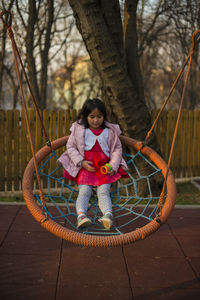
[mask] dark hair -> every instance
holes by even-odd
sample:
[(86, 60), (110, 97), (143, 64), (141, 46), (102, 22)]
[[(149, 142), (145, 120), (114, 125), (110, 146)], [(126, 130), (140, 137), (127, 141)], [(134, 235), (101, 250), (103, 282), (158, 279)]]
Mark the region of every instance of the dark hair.
[(84, 103), (82, 108), (77, 118), (79, 124), (83, 125), (86, 127), (84, 128), (89, 128), (89, 125), (87, 119), (88, 115), (95, 109), (97, 108), (102, 114), (104, 118), (103, 122), (101, 127), (104, 128), (106, 127), (105, 123), (107, 116), (105, 104), (99, 99), (97, 98), (93, 98), (95, 99), (89, 99)]

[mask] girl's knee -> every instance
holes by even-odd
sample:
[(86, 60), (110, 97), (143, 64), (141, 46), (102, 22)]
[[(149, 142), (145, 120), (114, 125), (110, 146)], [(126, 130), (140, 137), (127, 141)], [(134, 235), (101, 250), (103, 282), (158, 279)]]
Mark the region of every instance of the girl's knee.
[(79, 194), (91, 194), (92, 192), (92, 187), (88, 185), (79, 185)]
[(103, 184), (105, 185), (102, 185), (98, 187), (97, 188), (97, 194), (102, 195), (109, 195), (110, 193), (110, 186), (112, 185), (108, 184)]

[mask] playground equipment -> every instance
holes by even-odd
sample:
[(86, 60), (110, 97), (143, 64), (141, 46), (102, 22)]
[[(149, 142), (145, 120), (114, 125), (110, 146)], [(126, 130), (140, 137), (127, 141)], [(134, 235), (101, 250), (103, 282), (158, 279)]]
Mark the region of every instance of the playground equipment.
[[(189, 54), (185, 62), (173, 84), (169, 94), (165, 100), (151, 128), (148, 133), (144, 142), (137, 141), (129, 137), (121, 136), (121, 142), (125, 145), (132, 151), (134, 150), (135, 154), (123, 154), (132, 172), (129, 172), (130, 179), (129, 182), (120, 182), (113, 190), (111, 194), (115, 219), (114, 225), (110, 231), (105, 231), (98, 223), (99, 214), (96, 195), (94, 190), (93, 198), (90, 204), (89, 211), (92, 221), (92, 225), (84, 230), (77, 229), (75, 224), (77, 216), (75, 212), (74, 205), (77, 193), (77, 188), (69, 182), (65, 181), (64, 177), (59, 175), (59, 170), (60, 166), (48, 173), (45, 168), (49, 161), (57, 158), (56, 150), (65, 145), (69, 137), (63, 137), (52, 142), (49, 139), (48, 134), (44, 127), (40, 113), (37, 105), (12, 32), (12, 17), (10, 12), (4, 11), (0, 15), (2, 21), (6, 27), (12, 43), (17, 75), (20, 87), (22, 102), (24, 108), (26, 121), (33, 157), (28, 164), (25, 170), (23, 178), (23, 194), (28, 208), (33, 216), (45, 229), (58, 236), (71, 242), (87, 246), (109, 247), (131, 243), (143, 239), (159, 229), (162, 224), (166, 222), (174, 207), (176, 195), (176, 188), (175, 181), (170, 166), (173, 151), (183, 104), (184, 97), (194, 50), (196, 41), (199, 40), (199, 36), (200, 30), (196, 30), (192, 36), (192, 46)], [(153, 130), (176, 85), (184, 70), (188, 63), (188, 68), (186, 73), (183, 91), (168, 162), (167, 164), (154, 150), (147, 146), (149, 140)], [(47, 141), (47, 145), (35, 154), (31, 133), (26, 104), (19, 71), (19, 65), (20, 65), (27, 83)], [(163, 186), (160, 195), (153, 195), (151, 185), (154, 176), (158, 176), (159, 173), (163, 178)], [(37, 179), (39, 190), (39, 194), (33, 194), (33, 180), (35, 173)], [(48, 186), (48, 192), (44, 194), (41, 183), (41, 178), (47, 178)], [(142, 161), (147, 165), (148, 174), (142, 172), (138, 166)], [(51, 184), (52, 180), (57, 182), (58, 194), (51, 190)], [(146, 195), (141, 196), (138, 186), (145, 185), (147, 191)], [(111, 168), (107, 165), (102, 168), (102, 172), (105, 173)], [(57, 205), (57, 201), (64, 203), (64, 206)]]

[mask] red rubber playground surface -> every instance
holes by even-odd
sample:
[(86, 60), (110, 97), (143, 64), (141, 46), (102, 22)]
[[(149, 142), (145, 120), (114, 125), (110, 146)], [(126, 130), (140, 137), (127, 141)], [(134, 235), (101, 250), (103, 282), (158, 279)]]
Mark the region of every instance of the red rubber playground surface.
[(62, 240), (46, 231), (34, 220), (25, 205), (12, 205), (0, 204), (0, 300), (7, 300), (20, 299), (33, 300), (47, 299), (52, 300), (77, 300), (114, 299), (119, 300), (148, 299), (200, 299), (200, 208), (191, 207), (175, 208), (167, 223), (162, 226), (159, 231), (142, 241), (130, 245), (113, 248), (89, 248), (78, 246)]

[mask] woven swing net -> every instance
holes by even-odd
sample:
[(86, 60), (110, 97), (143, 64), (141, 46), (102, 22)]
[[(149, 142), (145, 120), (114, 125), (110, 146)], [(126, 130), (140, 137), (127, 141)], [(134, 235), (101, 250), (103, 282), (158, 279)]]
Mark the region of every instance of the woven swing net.
[[(33, 181), (35, 170), (33, 158), (29, 163), (26, 168), (23, 179), (23, 191), (27, 206), (34, 217), (41, 225), (54, 234), (69, 241), (86, 246), (110, 247), (130, 243), (144, 238), (158, 229), (167, 219), (173, 209), (176, 195), (176, 188), (173, 175), (167, 165), (159, 155), (150, 148), (142, 145), (142, 143), (127, 137), (121, 136), (122, 143), (136, 150), (135, 154), (123, 154), (130, 169), (128, 182), (119, 181), (112, 189), (111, 194), (113, 204), (114, 224), (111, 230), (106, 231), (98, 221), (98, 219), (101, 215), (98, 206), (98, 201), (95, 189), (91, 200), (88, 213), (92, 221), (92, 225), (84, 230), (77, 229), (76, 222), (75, 202), (77, 197), (77, 186), (72, 184), (59, 174), (62, 167), (59, 165), (54, 169), (50, 171), (47, 166), (53, 160), (57, 160), (56, 150), (65, 145), (67, 141), (68, 137), (63, 137), (51, 143), (52, 149), (48, 146), (43, 147), (36, 155), (39, 166), (40, 179), (47, 182), (47, 189), (42, 198), (40, 194), (33, 192)], [(159, 175), (166, 179), (166, 196), (160, 205), (160, 193), (153, 194), (150, 182), (154, 181), (154, 177)], [(138, 167), (140, 162), (145, 163), (148, 170), (148, 174)], [(141, 195), (138, 188), (141, 184), (146, 186), (145, 194)], [(57, 185), (57, 189), (52, 189), (51, 184), (56, 181)]]
[[(157, 204), (160, 197), (159, 191), (155, 196), (152, 190), (151, 183), (154, 179), (156, 175), (160, 174), (161, 170), (152, 162), (145, 157), (139, 150), (134, 155), (128, 154), (123, 154), (131, 171), (128, 171), (130, 178), (119, 181), (112, 187), (111, 196), (113, 207), (114, 219), (114, 223), (110, 231), (105, 230), (99, 222), (101, 215), (98, 204), (98, 200), (95, 187), (93, 190), (93, 194), (90, 200), (88, 214), (92, 221), (92, 225), (89, 227), (81, 230), (82, 234), (115, 235), (119, 235), (135, 228), (136, 224), (141, 227), (141, 226), (154, 219), (158, 208)], [(63, 224), (70, 229), (77, 231), (80, 231), (76, 225), (77, 216), (75, 210), (75, 205), (78, 194), (78, 189), (76, 184), (74, 184), (61, 175), (63, 170), (61, 165), (57, 166), (54, 170), (50, 171), (45, 167), (53, 160), (54, 161), (58, 159), (56, 152), (52, 151), (50, 155), (42, 164), (39, 169), (40, 178), (47, 183), (46, 194), (44, 191), (44, 196), (46, 200), (46, 206), (44, 206), (44, 210), (48, 217), (55, 221)], [(148, 174), (143, 174), (143, 168), (141, 171), (139, 167), (143, 161), (148, 169)], [(34, 197), (41, 206), (42, 204), (39, 193), (34, 193)], [(141, 185), (145, 188), (145, 194), (141, 195), (140, 189)], [(56, 188), (52, 189), (51, 186), (56, 184)]]

